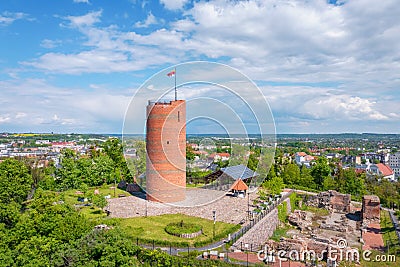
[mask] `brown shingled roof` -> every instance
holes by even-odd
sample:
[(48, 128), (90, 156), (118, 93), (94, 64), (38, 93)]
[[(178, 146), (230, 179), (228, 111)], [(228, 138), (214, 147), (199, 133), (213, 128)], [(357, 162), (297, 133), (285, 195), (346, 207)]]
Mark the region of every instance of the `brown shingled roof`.
[(393, 174), (393, 170), (388, 166), (384, 164), (380, 163), (375, 165), (379, 168), (379, 169), (381, 173), (385, 176), (388, 176)]
[(240, 179), (237, 179), (234, 183), (231, 188), (231, 190), (241, 191), (248, 190), (248, 186)]

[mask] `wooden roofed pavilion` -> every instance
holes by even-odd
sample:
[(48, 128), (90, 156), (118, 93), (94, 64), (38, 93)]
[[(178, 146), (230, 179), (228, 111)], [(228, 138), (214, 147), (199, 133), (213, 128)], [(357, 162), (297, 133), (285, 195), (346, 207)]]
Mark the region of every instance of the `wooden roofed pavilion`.
[(246, 191), (248, 190), (248, 186), (245, 184), (243, 180), (239, 179), (238, 180), (237, 179), (231, 187), (231, 190), (238, 191)]

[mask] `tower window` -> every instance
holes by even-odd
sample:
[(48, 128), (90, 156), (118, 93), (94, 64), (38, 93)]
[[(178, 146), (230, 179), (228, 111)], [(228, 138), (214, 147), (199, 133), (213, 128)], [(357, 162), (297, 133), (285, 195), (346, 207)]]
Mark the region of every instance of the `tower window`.
[(178, 111), (178, 122), (180, 122), (180, 111)]
[(169, 141), (167, 141), (167, 144), (169, 144)]

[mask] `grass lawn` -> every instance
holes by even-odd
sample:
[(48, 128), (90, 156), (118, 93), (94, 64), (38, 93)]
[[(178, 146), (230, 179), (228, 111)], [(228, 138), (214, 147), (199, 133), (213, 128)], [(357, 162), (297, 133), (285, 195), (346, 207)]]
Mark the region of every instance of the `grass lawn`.
[(400, 256), (400, 244), (396, 234), (395, 229), (392, 223), (388, 212), (382, 209), (381, 214), (381, 218), (380, 222), (381, 226), (381, 230), (383, 234), (384, 245), (387, 246), (389, 243), (389, 254), (393, 254), (398, 253), (396, 254)]
[[(106, 217), (106, 213), (105, 213), (99, 208), (92, 206), (82, 206), (78, 208), (79, 211), (90, 219), (100, 219)], [(78, 201), (78, 197), (84, 197), (84, 195), (80, 195), (74, 194), (80, 190), (73, 189), (71, 190), (67, 190), (62, 193), (64, 197), (65, 202), (71, 205), (80, 204), (85, 204), (89, 202), (82, 202)], [(112, 184), (110, 185), (105, 185), (98, 187), (90, 187), (86, 193), (86, 195), (89, 193), (94, 193), (94, 190), (98, 189), (100, 194), (105, 196), (109, 194), (111, 198), (114, 198), (114, 189), (109, 188), (115, 186)], [(115, 193), (117, 199), (119, 194), (124, 194), (127, 196), (131, 194), (123, 190), (116, 188)]]
[[(77, 207), (79, 212), (97, 224), (102, 224), (113, 225), (119, 229), (134, 240), (139, 239), (140, 244), (147, 244), (151, 245), (153, 242), (157, 245), (173, 246), (178, 247), (194, 246), (198, 247), (213, 243), (213, 229), (214, 225), (212, 220), (189, 216), (181, 214), (168, 214), (157, 216), (126, 218), (110, 218), (101, 209), (94, 206), (82, 206)], [(179, 222), (182, 220), (186, 223), (192, 223), (202, 226), (203, 234), (197, 237), (189, 239), (171, 235), (164, 230), (168, 223)], [(240, 225), (230, 224), (222, 222), (216, 222), (215, 227), (215, 240), (220, 240), (227, 237), (229, 233), (232, 233), (240, 229)], [(78, 201), (78, 197), (84, 196), (75, 194), (76, 190), (63, 191), (65, 201), (71, 205), (88, 203)], [(102, 195), (109, 195), (114, 199), (114, 189), (110, 189), (111, 185), (103, 185), (105, 186), (94, 188), (89, 188), (88, 192), (92, 193), (97, 188)], [(121, 194), (130, 195), (125, 191), (116, 188), (116, 195)]]
[[(80, 190), (75, 189), (71, 189), (63, 192), (65, 199), (65, 201), (72, 205), (81, 203), (83, 203), (78, 201), (78, 197), (83, 197), (83, 195), (79, 195), (75, 194), (75, 193)], [(110, 195), (111, 198), (114, 198), (114, 189), (110, 189), (115, 185), (112, 184), (108, 185), (103, 185), (99, 187), (90, 187), (86, 193), (86, 194), (90, 193), (94, 193), (94, 190), (98, 189), (100, 194), (105, 195)], [(117, 199), (119, 194), (124, 194), (127, 196), (131, 195), (129, 193), (123, 190), (116, 188), (115, 191), (115, 196)]]
[(312, 207), (312, 206), (303, 205), (301, 209), (301, 210), (306, 211), (312, 212), (314, 215), (315, 216), (328, 216), (329, 214), (329, 210), (321, 208)]
[(199, 183), (195, 184), (195, 183), (190, 184), (192, 183), (187, 183), (186, 186), (188, 188), (194, 188), (201, 187), (205, 185), (204, 183)]
[[(209, 243), (212, 243), (213, 235), (213, 221), (201, 218), (189, 216), (181, 214), (165, 214), (165, 215), (146, 217), (141, 217), (121, 219), (118, 226), (129, 236), (135, 239), (139, 238), (139, 242), (151, 244), (154, 239), (156, 244), (168, 246), (171, 242), (171, 245), (184, 247), (188, 245), (193, 246), (202, 246)], [(175, 236), (168, 234), (165, 230), (166, 225), (172, 222), (179, 222), (182, 220), (187, 223), (194, 223), (202, 226), (203, 234), (195, 238), (189, 239)], [(215, 235), (218, 240), (228, 236), (228, 234), (238, 230), (241, 226), (220, 222), (216, 222), (215, 227)]]
[(287, 235), (287, 231), (293, 228), (287, 225), (283, 225), (285, 226), (281, 226), (276, 229), (275, 230), (270, 238), (272, 240), (279, 242), (282, 237), (286, 238), (290, 237)]

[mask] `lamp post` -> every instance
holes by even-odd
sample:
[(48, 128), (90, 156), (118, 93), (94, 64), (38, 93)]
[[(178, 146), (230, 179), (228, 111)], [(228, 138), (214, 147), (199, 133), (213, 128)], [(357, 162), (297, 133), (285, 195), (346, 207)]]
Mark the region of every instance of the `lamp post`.
[(147, 208), (147, 203), (148, 201), (146, 197), (145, 199), (145, 217), (147, 218), (148, 213)]
[(114, 177), (114, 199), (116, 196), (116, 177)]
[(249, 197), (250, 193), (248, 192), (247, 191), (248, 199), (248, 210), (247, 212), (248, 216), (249, 221), (250, 219), (250, 202)]
[(213, 241), (215, 238), (215, 231), (216, 217), (216, 211), (215, 210), (211, 211), (213, 212)]
[(249, 266), (248, 254), (248, 250), (249, 244), (247, 243), (243, 246), (245, 246), (247, 258), (247, 262), (246, 266)]

